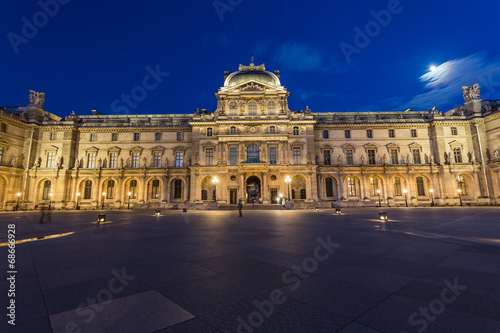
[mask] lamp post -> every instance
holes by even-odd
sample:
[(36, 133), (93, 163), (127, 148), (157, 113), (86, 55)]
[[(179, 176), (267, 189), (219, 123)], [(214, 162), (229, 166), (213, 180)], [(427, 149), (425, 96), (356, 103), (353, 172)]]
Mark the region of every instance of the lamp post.
[(19, 209), (19, 200), (21, 195), (22, 194), (18, 192), (17, 194), (17, 198), (16, 211), (20, 210)]
[(102, 207), (101, 207), (103, 211), (104, 209), (104, 203), (106, 192), (103, 192), (102, 195), (103, 196), (102, 199)]
[(405, 195), (405, 206), (408, 207), (407, 194), (407, 189), (403, 189), (403, 191)]
[(216, 197), (217, 193), (217, 185), (219, 181), (220, 180), (216, 177), (213, 177), (212, 182), (215, 186), (215, 190), (214, 201), (217, 201)]
[(431, 194), (431, 207), (434, 206), (434, 197), (433, 193), (434, 191), (435, 190), (431, 189), (429, 191)]
[(130, 204), (131, 194), (133, 193), (129, 192), (128, 193), (128, 202), (127, 209), (130, 209)]
[(460, 202), (460, 206), (463, 206), (461, 196), (462, 190), (461, 189), (457, 189), (457, 190), (459, 197)]
[(80, 193), (76, 193), (76, 210), (79, 210), (79, 204), (78, 206), (79, 202), (79, 199)]
[(53, 194), (54, 193), (50, 193), (49, 196), (49, 205), (48, 210), (51, 210), (51, 201)]
[(284, 181), (286, 181), (284, 182), (288, 184), (288, 201), (290, 201), (290, 188), (291, 178), (288, 176), (287, 175)]
[(381, 207), (381, 203), (380, 192), (381, 192), (380, 189), (377, 189), (377, 191), (379, 202), (379, 207)]

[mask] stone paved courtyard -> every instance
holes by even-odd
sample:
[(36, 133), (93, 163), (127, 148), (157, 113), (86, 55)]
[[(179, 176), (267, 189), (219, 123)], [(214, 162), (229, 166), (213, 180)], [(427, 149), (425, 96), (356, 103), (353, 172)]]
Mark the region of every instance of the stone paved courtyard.
[[(16, 240), (29, 240), (16, 245), (16, 279), (15, 283), (16, 325), (14, 330), (4, 312), (0, 332), (343, 332), (500, 332), (500, 207), (435, 207), (431, 208), (388, 208), (389, 222), (378, 222), (378, 208), (343, 209), (343, 216), (334, 215), (334, 210), (308, 211), (243, 211), (243, 218), (237, 218), (237, 211), (163, 211), (160, 217), (145, 211), (107, 211), (107, 223), (95, 224), (99, 211), (53, 211), (50, 223), (39, 224), (40, 213), (13, 212), (0, 214), (0, 242), (7, 242), (8, 224), (15, 224)], [(0, 283), (0, 299), (4, 311), (10, 300), (7, 295), (11, 283), (4, 278)], [(8, 276), (6, 244), (0, 247), (2, 271)]]

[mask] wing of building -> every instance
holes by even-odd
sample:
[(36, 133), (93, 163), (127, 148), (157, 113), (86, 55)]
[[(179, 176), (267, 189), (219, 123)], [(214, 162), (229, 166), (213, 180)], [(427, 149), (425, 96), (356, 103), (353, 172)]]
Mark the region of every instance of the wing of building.
[(63, 119), (43, 109), (44, 94), (30, 91), (29, 105), (22, 107), (0, 107), (0, 209), (10, 210), (16, 207), (31, 209), (50, 205), (58, 209), (137, 208), (168, 208), (177, 205), (197, 205), (217, 201), (222, 204), (234, 204), (238, 202), (274, 204), (289, 198), (294, 201), (295, 207), (317, 207), (395, 205), (463, 204), (500, 204), (500, 100), (480, 100), (478, 86), (464, 87), (464, 105), (444, 113), (433, 108), (427, 111), (336, 113), (313, 113), (310, 109), (291, 111), (288, 105), (289, 91), (281, 84), (279, 72), (266, 71), (265, 66), (250, 64), (233, 73), (225, 72), (224, 84), (216, 94), (218, 105), (216, 111), (197, 110), (192, 114), (106, 115), (95, 112), (89, 116), (79, 116), (73, 112)]

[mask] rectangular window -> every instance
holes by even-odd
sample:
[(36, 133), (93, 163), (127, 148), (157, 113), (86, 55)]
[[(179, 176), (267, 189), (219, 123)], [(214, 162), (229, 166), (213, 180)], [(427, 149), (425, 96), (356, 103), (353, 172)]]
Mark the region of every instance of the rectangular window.
[(323, 151), (324, 165), (331, 165), (331, 154), (330, 150), (325, 150)]
[(115, 182), (113, 180), (109, 180), (107, 184), (106, 199), (113, 199), (114, 195), (114, 190)]
[(350, 130), (345, 130), (345, 138), (351, 138), (351, 135)]
[(177, 167), (183, 167), (183, 152), (176, 152), (176, 156), (175, 165)]
[(138, 168), (139, 166), (139, 153), (132, 153), (132, 157), (131, 166), (133, 168)]
[(140, 139), (140, 133), (134, 133), (134, 141), (139, 141)]
[(324, 139), (328, 139), (329, 138), (329, 134), (328, 130), (324, 130), (323, 133), (323, 137)]
[(111, 141), (117, 141), (118, 137), (118, 133), (112, 133), (112, 136)]
[(377, 196), (378, 194), (377, 189), (378, 191), (378, 178), (372, 177), (371, 176), (370, 180), (371, 196)]
[(402, 195), (401, 188), (401, 181), (399, 177), (395, 177), (393, 182), (394, 186), (394, 196), (400, 196)]
[(51, 132), (50, 135), (50, 140), (56, 140), (56, 134), (58, 133), (54, 132)]
[(96, 140), (97, 138), (96, 133), (91, 133), (90, 136), (90, 141), (93, 142), (98, 141)]
[(237, 165), (237, 148), (235, 147), (230, 147), (230, 164), (233, 165)]
[(417, 190), (418, 196), (424, 196), (426, 195), (425, 192), (424, 182), (422, 177), (417, 177), (416, 180), (417, 186)]
[(395, 138), (395, 131), (393, 129), (389, 129), (389, 137), (391, 138)]
[(177, 141), (183, 141), (184, 137), (183, 133), (182, 132), (178, 132), (180, 133), (177, 133)]
[(414, 149), (412, 150), (413, 156), (413, 163), (416, 164), (421, 164), (420, 151), (419, 149)]
[(91, 199), (92, 189), (92, 181), (90, 180), (88, 180), (85, 182), (84, 195), (83, 199), (87, 200), (90, 199)]
[(2, 132), (6, 133), (7, 131), (7, 125), (4, 123), (2, 123), (1, 126), (1, 132)]
[(451, 135), (457, 135), (457, 128), (455, 127), (451, 127)]
[(89, 153), (88, 155), (88, 159), (87, 168), (95, 168), (95, 154), (93, 153)]
[(211, 136), (210, 137), (213, 135), (213, 131), (212, 128), (207, 128), (207, 136)]
[(371, 129), (367, 130), (367, 138), (373, 138), (373, 134)]
[(391, 160), (391, 164), (398, 164), (398, 150), (396, 149), (391, 149), (390, 152)]
[(462, 160), (461, 149), (457, 147), (458, 148), (453, 148), (453, 151), (455, 163), (462, 163)]
[(157, 168), (161, 167), (161, 153), (159, 152), (155, 152), (153, 156), (153, 167)]
[(346, 160), (346, 165), (353, 165), (353, 150), (345, 150)]
[(275, 147), (270, 147), (269, 150), (269, 156), (270, 164), (276, 164), (277, 162), (277, 148)]
[(293, 150), (294, 164), (300, 164), (301, 162), (301, 151), (300, 147), (294, 147)]
[(46, 167), (49, 168), (53, 167), (54, 166), (55, 154), (56, 153), (51, 152), (49, 154), (48, 152), (47, 158), (47, 162)]
[(374, 149), (370, 149), (366, 152), (368, 152), (368, 164), (372, 165), (376, 164), (376, 158), (375, 151)]
[(4, 148), (5, 147), (0, 147), (0, 164), (1, 164), (3, 160)]
[(110, 156), (110, 161), (109, 168), (117, 168), (117, 155), (119, 154), (115, 153), (111, 153)]
[(416, 129), (411, 129), (411, 137), (417, 137), (417, 133)]
[(325, 182), (326, 192), (326, 196), (329, 197), (333, 197), (333, 179), (331, 178), (326, 178)]
[(213, 148), (206, 148), (206, 165), (213, 165)]
[(348, 195), (351, 197), (355, 197), (356, 195), (356, 190), (355, 179), (353, 177), (349, 177), (348, 180)]
[[(181, 199), (182, 197), (182, 180), (178, 179), (176, 179), (174, 183), (174, 199)], [(182, 154), (184, 153), (179, 153)]]
[(161, 141), (162, 137), (162, 133), (158, 133), (160, 132), (156, 133), (155, 134), (155, 141)]

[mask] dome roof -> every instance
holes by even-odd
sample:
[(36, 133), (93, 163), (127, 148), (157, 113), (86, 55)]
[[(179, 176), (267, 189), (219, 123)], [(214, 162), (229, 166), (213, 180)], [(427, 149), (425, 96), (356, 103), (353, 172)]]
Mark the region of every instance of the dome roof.
[(282, 85), (281, 84), (278, 76), (273, 73), (266, 71), (264, 65), (256, 66), (253, 63), (248, 66), (244, 66), (240, 65), (239, 71), (231, 73), (225, 80), (224, 87), (229, 87), (239, 85), (245, 82), (253, 80), (264, 84), (278, 87)]

